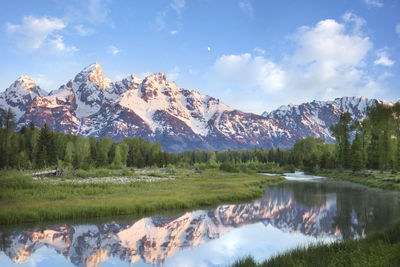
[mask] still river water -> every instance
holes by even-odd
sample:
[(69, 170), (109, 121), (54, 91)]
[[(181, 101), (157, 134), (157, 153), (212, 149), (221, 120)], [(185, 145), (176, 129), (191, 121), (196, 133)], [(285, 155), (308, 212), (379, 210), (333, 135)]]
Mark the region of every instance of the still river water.
[(142, 218), (127, 222), (118, 219), (109, 223), (76, 225), (76, 224), (37, 228), (27, 226), (25, 230), (1, 230), (0, 266), (154, 266), (226, 266), (236, 259), (250, 254), (260, 261), (280, 252), (302, 245), (306, 245), (317, 242), (328, 242), (350, 238), (360, 238), (371, 232), (384, 229), (395, 221), (400, 219), (400, 194), (368, 188), (359, 185), (296, 173), (286, 175), (287, 180), (279, 185), (268, 187), (265, 196), (251, 203), (236, 205), (222, 205), (212, 210), (198, 210), (184, 213), (179, 215)]

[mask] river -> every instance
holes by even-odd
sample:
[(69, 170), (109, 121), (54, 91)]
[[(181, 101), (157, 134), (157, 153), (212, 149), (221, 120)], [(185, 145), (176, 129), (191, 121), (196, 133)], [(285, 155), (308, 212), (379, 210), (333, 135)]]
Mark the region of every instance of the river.
[(361, 238), (372, 232), (384, 229), (394, 222), (400, 219), (400, 193), (378, 190), (360, 185), (296, 173), (286, 175), (286, 181), (278, 185), (268, 187), (264, 196), (260, 199), (247, 204), (233, 205), (221, 205), (211, 210), (197, 210), (177, 215), (142, 218), (129, 222), (121, 222), (116, 219), (110, 223), (74, 225), (65, 224), (37, 229), (28, 226), (25, 230), (6, 231), (1, 229), (0, 266), (86, 266), (90, 267), (109, 266), (225, 266), (239, 258), (249, 255), (260, 261), (276, 254), (298, 246), (311, 244), (317, 242), (329, 242), (351, 238)]

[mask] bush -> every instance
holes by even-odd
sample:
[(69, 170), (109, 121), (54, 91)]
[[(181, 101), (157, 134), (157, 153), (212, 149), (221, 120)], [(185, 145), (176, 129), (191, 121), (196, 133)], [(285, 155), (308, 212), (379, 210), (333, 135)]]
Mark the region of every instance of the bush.
[(112, 174), (110, 170), (108, 169), (95, 169), (94, 172), (94, 176), (97, 177), (103, 177), (112, 176)]
[(0, 188), (9, 189), (26, 189), (33, 188), (33, 186), (34, 186), (32, 177), (29, 176), (13, 175), (3, 179), (0, 179)]
[(235, 173), (233, 172), (238, 172), (238, 171), (233, 163), (229, 162), (224, 162), (220, 165), (219, 169), (223, 171), (230, 172)]
[(75, 175), (78, 177), (82, 178), (86, 178), (90, 176), (88, 172), (82, 169), (78, 169), (75, 171)]

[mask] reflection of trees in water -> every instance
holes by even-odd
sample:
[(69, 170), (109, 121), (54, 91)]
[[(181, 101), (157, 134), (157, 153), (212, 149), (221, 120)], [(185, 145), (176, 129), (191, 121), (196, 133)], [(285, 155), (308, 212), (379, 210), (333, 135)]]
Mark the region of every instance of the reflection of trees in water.
[[(222, 236), (234, 228), (259, 222), (272, 226), (286, 232), (301, 233), (318, 238), (333, 237), (340, 231), (341, 238), (350, 238), (362, 236), (366, 233), (385, 228), (395, 219), (400, 218), (400, 194), (391, 194), (380, 191), (368, 190), (364, 187), (347, 183), (325, 181), (321, 182), (300, 182), (286, 181), (286, 182), (269, 188), (263, 198), (248, 204), (232, 205), (222, 205), (211, 211), (198, 211), (190, 212), (174, 217), (161, 217), (145, 218), (129, 223), (113, 223), (100, 225), (51, 227), (44, 232), (40, 231), (13, 232), (10, 236), (0, 235), (1, 249), (15, 262), (26, 260), (41, 246), (53, 247), (57, 252), (69, 257), (70, 261), (79, 267), (84, 261), (87, 266), (92, 261), (100, 264), (101, 260), (112, 256), (131, 263), (135, 262), (141, 258), (147, 263), (162, 262), (168, 257), (172, 257), (179, 249), (197, 246), (202, 243)], [(64, 247), (58, 248), (61, 243)], [(81, 230), (87, 228), (92, 230)]]
[(279, 186), (292, 191), (297, 204), (301, 204), (310, 207), (321, 206), (325, 205), (328, 195), (333, 194), (336, 196), (336, 215), (333, 219), (332, 226), (340, 229), (344, 239), (350, 238), (359, 237), (372, 232), (384, 229), (396, 220), (400, 218), (400, 194), (393, 192), (385, 192), (381, 190), (367, 189), (366, 187), (350, 183), (336, 182), (326, 182), (287, 182)]

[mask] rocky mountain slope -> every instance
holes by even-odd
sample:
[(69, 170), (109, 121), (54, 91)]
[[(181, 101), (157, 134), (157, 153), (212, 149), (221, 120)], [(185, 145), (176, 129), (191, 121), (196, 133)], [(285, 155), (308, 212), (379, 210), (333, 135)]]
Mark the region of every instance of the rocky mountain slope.
[(270, 113), (264, 112), (261, 116), (277, 120), (284, 125), (292, 129), (302, 136), (307, 137), (309, 136), (322, 138), (330, 142), (334, 141), (330, 132), (329, 128), (338, 122), (341, 114), (345, 112), (349, 112), (353, 119), (361, 120), (365, 118), (368, 107), (376, 104), (377, 100), (375, 99), (368, 99), (364, 97), (344, 97), (340, 98), (336, 98), (334, 101), (314, 101), (297, 105), (292, 104), (282, 106)]
[(359, 119), (364, 117), (367, 106), (374, 104), (376, 100), (370, 100), (363, 98), (343, 98), (326, 102), (316, 101), (299, 105), (283, 106), (269, 113), (265, 112), (262, 116), (233, 109), (219, 100), (196, 91), (179, 88), (176, 83), (167, 80), (165, 73), (156, 73), (142, 79), (133, 74), (120, 81), (114, 82), (104, 76), (101, 66), (97, 62), (85, 68), (66, 84), (48, 94), (40, 89), (30, 77), (22, 76), (0, 95), (0, 109), (12, 108), (17, 115), (17, 129), (32, 122), (39, 128), (45, 123), (54, 131), (97, 137), (110, 136), (114, 140), (120, 140), (126, 137), (139, 137), (152, 141), (160, 141), (165, 151), (180, 151), (192, 149), (238, 149), (291, 147), (296, 140), (309, 136), (320, 137), (329, 141), (333, 140), (329, 132), (329, 127), (337, 122), (342, 112), (349, 111), (353, 117)]

